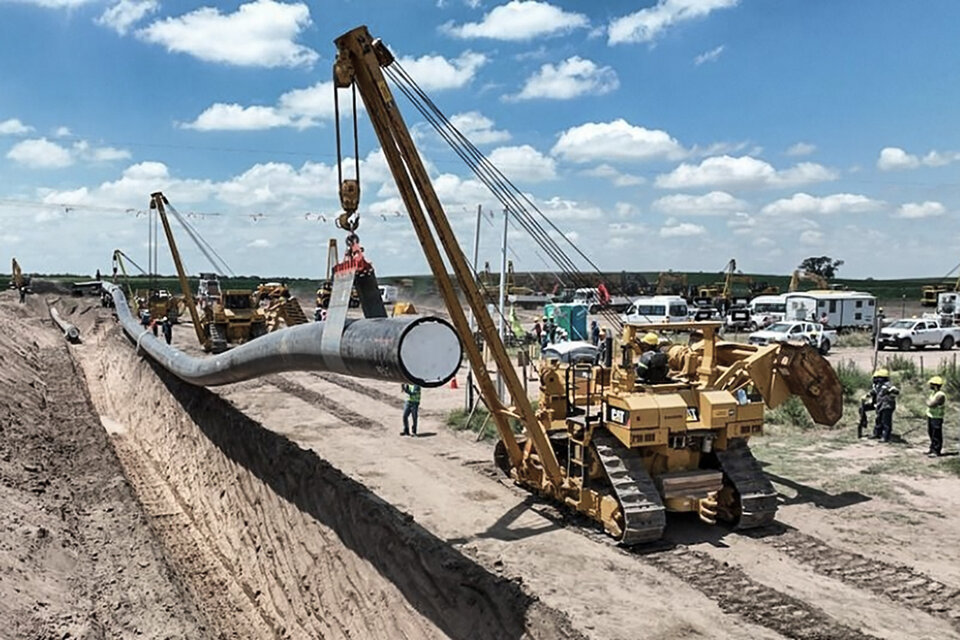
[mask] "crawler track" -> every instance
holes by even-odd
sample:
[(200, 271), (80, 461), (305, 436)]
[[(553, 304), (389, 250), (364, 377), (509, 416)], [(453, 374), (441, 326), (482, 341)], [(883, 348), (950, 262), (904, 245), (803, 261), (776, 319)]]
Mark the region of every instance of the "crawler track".
[(728, 449), (715, 453), (725, 476), (725, 481), (730, 483), (736, 490), (739, 497), (739, 517), (736, 524), (736, 529), (748, 529), (765, 526), (773, 523), (777, 508), (777, 493), (758, 462), (743, 439), (731, 440)]
[(666, 524), (665, 510), (652, 480), (642, 464), (642, 460), (637, 451), (624, 448), (615, 438), (607, 433), (597, 431), (593, 436), (595, 450), (619, 501), (624, 521), (624, 531), (618, 542), (627, 546), (658, 540), (662, 535)]
[(950, 586), (907, 567), (867, 558), (859, 554), (838, 549), (814, 537), (781, 525), (774, 525), (783, 531), (778, 535), (765, 535), (762, 540), (784, 554), (809, 566), (818, 573), (929, 613), (950, 620), (956, 628), (960, 628), (960, 588)]

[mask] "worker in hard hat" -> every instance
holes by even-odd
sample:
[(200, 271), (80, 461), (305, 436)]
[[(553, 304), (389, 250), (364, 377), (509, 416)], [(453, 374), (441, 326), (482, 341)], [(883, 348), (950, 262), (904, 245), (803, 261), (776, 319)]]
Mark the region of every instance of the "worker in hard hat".
[(896, 400), (900, 390), (891, 383), (889, 371), (885, 368), (879, 368), (874, 372), (871, 389), (868, 395), (870, 403), (876, 414), (874, 431), (870, 437), (874, 439), (880, 439), (884, 442), (890, 442), (892, 435), (892, 425), (893, 415), (896, 408)]
[(637, 364), (637, 378), (649, 384), (657, 384), (667, 382), (669, 369), (667, 354), (660, 351), (660, 339), (657, 333), (648, 331), (640, 340), (641, 355)]
[(927, 415), (928, 433), (930, 440), (929, 457), (937, 457), (942, 455), (943, 433), (943, 424), (946, 406), (946, 396), (942, 389), (944, 381), (941, 376), (935, 375), (928, 382), (931, 393), (927, 399)]

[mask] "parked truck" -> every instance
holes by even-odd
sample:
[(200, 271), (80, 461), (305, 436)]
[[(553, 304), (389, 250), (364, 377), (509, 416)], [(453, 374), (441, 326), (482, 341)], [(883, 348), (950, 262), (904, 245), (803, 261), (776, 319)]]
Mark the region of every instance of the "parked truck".
[(943, 327), (938, 320), (926, 318), (897, 320), (880, 330), (878, 346), (881, 350), (888, 347), (902, 350), (919, 349), (929, 346), (935, 346), (943, 350), (951, 350), (960, 340), (960, 327)]

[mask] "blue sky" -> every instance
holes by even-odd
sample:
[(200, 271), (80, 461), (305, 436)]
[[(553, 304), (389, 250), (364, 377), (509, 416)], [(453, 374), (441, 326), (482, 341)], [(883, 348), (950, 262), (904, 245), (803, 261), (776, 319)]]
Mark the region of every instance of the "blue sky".
[[(361, 23), (383, 39), (444, 112), (602, 268), (613, 270), (720, 270), (731, 256), (748, 272), (788, 273), (807, 255), (827, 254), (847, 261), (840, 273), (851, 277), (940, 276), (956, 264), (960, 138), (958, 94), (960, 4), (954, 1), (682, 0), (587, 2), (519, 0), (326, 1), (168, 2), (156, 0), (0, 0), (0, 254), (16, 255), (27, 271), (106, 271), (114, 247), (146, 261), (146, 208), (150, 192), (161, 188), (237, 272), (320, 277), (324, 268), (327, 237), (341, 237), (331, 221), (338, 211), (330, 76), (335, 36)], [(369, 123), (361, 113), (362, 197), (360, 234), (370, 257), (383, 275), (426, 271)], [(401, 98), (400, 102), (463, 244), (470, 246), (477, 204), (498, 218), (496, 202)], [(510, 245), (518, 270), (547, 268), (529, 240), (514, 232)], [(499, 222), (483, 224), (481, 259), (497, 264)], [(181, 233), (187, 264), (195, 272), (207, 266)]]

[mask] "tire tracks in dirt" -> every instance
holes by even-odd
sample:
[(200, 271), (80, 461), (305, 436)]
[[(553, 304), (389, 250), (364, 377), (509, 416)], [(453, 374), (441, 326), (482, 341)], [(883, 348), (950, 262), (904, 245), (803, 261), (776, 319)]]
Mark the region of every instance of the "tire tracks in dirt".
[[(343, 388), (365, 396), (388, 406), (395, 407), (402, 401), (395, 397), (376, 389), (363, 384), (345, 376), (331, 373), (322, 373), (310, 372), (309, 375)], [(419, 415), (423, 417), (445, 418), (445, 414), (443, 412), (426, 409), (421, 409)]]
[[(675, 547), (670, 550), (650, 553), (623, 551), (626, 556), (658, 568), (679, 578), (716, 602), (724, 612), (737, 615), (744, 619), (796, 640), (869, 640), (877, 638), (837, 621), (820, 608), (753, 580), (740, 569), (721, 562), (704, 553), (682, 547)], [(271, 376), (267, 380), (270, 384), (305, 401), (319, 406), (364, 428), (380, 426), (326, 396), (280, 376)], [(388, 395), (358, 384), (371, 394), (340, 383), (339, 385), (383, 403), (394, 401)], [(473, 464), (463, 463), (483, 476), (496, 479), (496, 472), (492, 463)], [(551, 519), (557, 519), (558, 515), (553, 505), (546, 504), (541, 513)], [(324, 380), (338, 385), (335, 380), (328, 380), (326, 374), (312, 374)], [(581, 529), (590, 525), (576, 523), (573, 528)], [(585, 534), (593, 536), (597, 535), (591, 527)], [(564, 515), (558, 517), (566, 521), (572, 519)], [(610, 543), (606, 538), (599, 543)]]
[(904, 565), (897, 565), (836, 548), (815, 537), (788, 526), (777, 523), (770, 527), (744, 533), (762, 541), (788, 556), (810, 567), (817, 573), (888, 598), (899, 603), (948, 620), (953, 623), (953, 627), (960, 629), (960, 588), (953, 587)]

